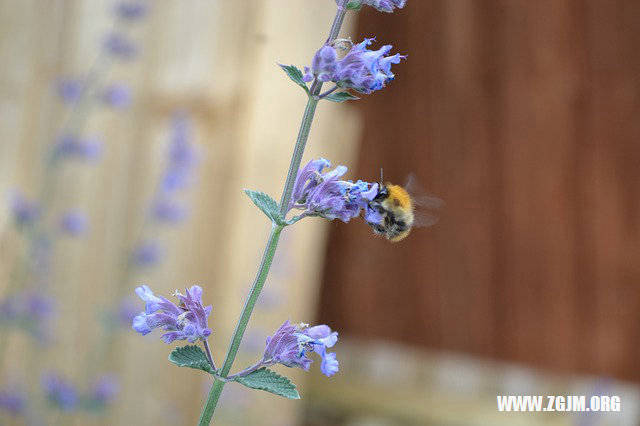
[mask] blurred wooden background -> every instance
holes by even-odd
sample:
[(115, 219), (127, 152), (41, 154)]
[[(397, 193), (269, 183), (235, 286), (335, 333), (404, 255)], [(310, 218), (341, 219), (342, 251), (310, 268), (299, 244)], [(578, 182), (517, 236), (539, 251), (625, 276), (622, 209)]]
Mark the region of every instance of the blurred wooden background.
[[(110, 306), (142, 284), (148, 284), (156, 293), (169, 297), (174, 291), (196, 283), (204, 288), (204, 303), (214, 305), (210, 323), (214, 332), (210, 345), (220, 364), (258, 264), (270, 227), (263, 214), (251, 204), (242, 189), (251, 187), (279, 198), (306, 100), (304, 93), (285, 76), (276, 63), (306, 65), (327, 36), (335, 10), (334, 2), (267, 0), (217, 1), (203, 0), (152, 0), (150, 16), (132, 26), (130, 36), (141, 48), (138, 60), (113, 65), (105, 80), (127, 83), (133, 88), (133, 104), (126, 112), (95, 108), (81, 134), (100, 136), (105, 142), (103, 159), (95, 165), (68, 163), (61, 169), (54, 204), (55, 211), (71, 205), (84, 209), (90, 217), (90, 235), (80, 240), (62, 240), (58, 243), (48, 295), (57, 299), (58, 314), (52, 322), (54, 345), (44, 348), (34, 346), (30, 338), (15, 330), (9, 334), (0, 388), (19, 383), (31, 391), (38, 390), (42, 372), (56, 371), (85, 391), (89, 380), (104, 370), (119, 374), (121, 391), (106, 418), (60, 414), (54, 409), (47, 410), (46, 424), (196, 424), (212, 380), (203, 374), (171, 365), (166, 358), (175, 345), (164, 345), (156, 332), (144, 339), (125, 326), (111, 351), (106, 367), (88, 365), (88, 356), (102, 337), (101, 318)], [(0, 0), (0, 127), (0, 197), (15, 187), (35, 197), (43, 170), (43, 161), (69, 111), (54, 95), (57, 77), (84, 75), (92, 65), (113, 22), (113, 0), (56, 0), (51, 2)], [(327, 224), (309, 220), (284, 233), (269, 282), (252, 320), (234, 371), (254, 363), (262, 354), (265, 340), (285, 320), (312, 322)], [(177, 229), (159, 229), (154, 236), (166, 247), (166, 260), (158, 267), (123, 276), (123, 260), (141, 232), (152, 193), (165, 162), (171, 114), (178, 109), (187, 111), (192, 123), (194, 143), (201, 151), (197, 184), (185, 195), (192, 211), (188, 222)], [(360, 121), (348, 105), (322, 104), (314, 124), (305, 161), (323, 155), (337, 164), (352, 164)], [(239, 386), (226, 386), (215, 424), (293, 424), (303, 406), (263, 392), (246, 392)], [(5, 289), (10, 279), (12, 265), (26, 247), (22, 238), (14, 229), (7, 207), (0, 209), (0, 279)], [(304, 376), (298, 371), (285, 369), (304, 394)], [(347, 34), (354, 22), (353, 15), (344, 25)], [(40, 392), (33, 403), (45, 406)], [(270, 419), (264, 420), (265, 405), (269, 407)]]
[(365, 225), (332, 224), (321, 299), (321, 321), (329, 321), (344, 334), (370, 339), (388, 339), (427, 348), (452, 350), (571, 372), (584, 372), (640, 381), (639, 351), (640, 321), (640, 57), (640, 3), (632, 0), (411, 0), (405, 9), (390, 17), (367, 10), (361, 14), (359, 36), (377, 36), (381, 43), (391, 43), (409, 58), (397, 67), (397, 79), (385, 90), (358, 104), (365, 118), (357, 176), (375, 181), (382, 166), (387, 179), (400, 183), (413, 171), (423, 185), (448, 203), (436, 227), (416, 230), (406, 240), (394, 245), (372, 237)]

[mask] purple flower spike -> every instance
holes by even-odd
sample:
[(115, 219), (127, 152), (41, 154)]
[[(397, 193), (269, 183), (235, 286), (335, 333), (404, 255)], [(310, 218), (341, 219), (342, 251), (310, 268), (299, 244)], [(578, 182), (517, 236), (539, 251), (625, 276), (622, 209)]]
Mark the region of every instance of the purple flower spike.
[(83, 88), (83, 83), (80, 79), (66, 78), (62, 78), (57, 81), (56, 85), (56, 89), (57, 93), (61, 100), (65, 102), (70, 104), (78, 100), (82, 94)]
[(31, 225), (39, 219), (40, 211), (39, 206), (33, 201), (26, 198), (23, 194), (16, 190), (14, 190), (9, 195), (9, 200), (10, 208), (13, 214), (14, 219), (17, 224), (21, 226), (26, 226)]
[(367, 208), (369, 202), (374, 199), (378, 191), (378, 183), (357, 182), (338, 180), (341, 176), (345, 174), (348, 169), (344, 166), (338, 166), (333, 170), (325, 173), (321, 173), (325, 167), (330, 167), (330, 163), (325, 159), (311, 161), (299, 171), (293, 188), (292, 199), (289, 206), (289, 211), (293, 208), (304, 210), (303, 216), (316, 215), (332, 220), (337, 218), (345, 222), (359, 216), (362, 209)]
[(143, 1), (139, 0), (126, 0), (119, 3), (115, 6), (115, 15), (124, 20), (131, 21), (139, 20), (145, 17), (148, 13), (149, 5)]
[(134, 264), (140, 267), (148, 267), (153, 266), (160, 262), (163, 258), (164, 252), (162, 248), (158, 243), (151, 241), (147, 241), (138, 245), (133, 251), (132, 256), (132, 260)]
[(169, 199), (162, 199), (156, 201), (153, 207), (152, 214), (154, 219), (159, 222), (170, 224), (179, 224), (186, 220), (188, 216), (188, 211), (185, 206)]
[(371, 38), (352, 46), (348, 53), (341, 59), (336, 61), (337, 53), (335, 46), (324, 45), (315, 55), (311, 71), (314, 77), (320, 81), (332, 81), (342, 88), (355, 90), (361, 93), (368, 94), (385, 87), (388, 82), (393, 80), (395, 76), (391, 71), (391, 64), (397, 64), (406, 57), (398, 54), (387, 56), (392, 47), (391, 45), (386, 45), (375, 51), (366, 49), (375, 39)]
[(105, 374), (94, 383), (90, 393), (90, 397), (89, 397), (91, 404), (99, 408), (111, 403), (119, 391), (119, 384), (115, 376), (111, 374)]
[(76, 237), (84, 235), (88, 231), (89, 225), (89, 221), (87, 217), (83, 212), (76, 210), (70, 210), (61, 217), (60, 222), (60, 227), (63, 232), (70, 236)]
[(176, 340), (186, 340), (193, 343), (199, 340), (205, 340), (212, 333), (207, 324), (207, 319), (212, 310), (211, 306), (203, 307), (202, 302), (202, 290), (199, 286), (195, 285), (185, 291), (184, 295), (177, 292), (173, 295), (179, 299), (178, 306), (162, 296), (156, 297), (148, 286), (137, 287), (136, 292), (141, 299), (146, 302), (145, 311), (136, 316), (133, 320), (133, 329), (143, 335), (150, 333), (156, 327), (168, 332), (161, 336), (166, 343), (170, 343)]
[(331, 376), (339, 370), (335, 353), (329, 353), (325, 350), (334, 346), (338, 339), (338, 332), (332, 332), (327, 325), (321, 325), (309, 328), (306, 324), (293, 325), (287, 320), (267, 341), (262, 363), (267, 366), (279, 363), (288, 367), (299, 367), (308, 372), (312, 360), (306, 356), (309, 352), (316, 352), (322, 359), (321, 370), (324, 375)]
[(93, 162), (97, 161), (101, 157), (103, 149), (102, 141), (96, 138), (89, 138), (80, 142), (78, 145), (76, 154), (78, 158), (86, 161)]
[(24, 394), (20, 392), (14, 390), (2, 389), (0, 392), (0, 410), (5, 411), (14, 416), (20, 415), (25, 412), (26, 398)]
[(121, 84), (112, 84), (104, 90), (102, 94), (102, 98), (104, 103), (113, 108), (118, 109), (123, 109), (128, 107), (131, 103), (132, 97), (130, 88), (128, 86)]
[(56, 144), (56, 154), (62, 158), (75, 159), (91, 162), (97, 161), (102, 156), (102, 141), (94, 137), (81, 140), (76, 137), (70, 135), (66, 135), (59, 138)]
[(131, 41), (123, 35), (115, 32), (109, 35), (105, 40), (103, 46), (106, 51), (114, 57), (123, 60), (130, 60), (135, 58), (138, 54), (138, 47)]
[(72, 411), (78, 406), (78, 399), (77, 392), (74, 386), (59, 375), (52, 373), (45, 375), (43, 382), (43, 386), (45, 394), (51, 403), (52, 403), (61, 410), (67, 412)]

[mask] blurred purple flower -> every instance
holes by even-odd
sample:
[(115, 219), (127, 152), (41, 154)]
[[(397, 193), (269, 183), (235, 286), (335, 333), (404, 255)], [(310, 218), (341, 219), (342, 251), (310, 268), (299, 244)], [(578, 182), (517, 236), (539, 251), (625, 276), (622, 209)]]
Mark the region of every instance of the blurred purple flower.
[(35, 201), (27, 199), (22, 193), (16, 190), (14, 190), (9, 193), (9, 204), (16, 224), (23, 226), (28, 226), (33, 224), (39, 218), (40, 212), (40, 208)]
[[(379, 11), (383, 12), (392, 13), (395, 8), (402, 8), (406, 5), (406, 0), (348, 0), (347, 3), (350, 6), (355, 7), (359, 7), (363, 5), (368, 5), (373, 7)], [(338, 3), (343, 0), (336, 0), (336, 3)]]
[(25, 314), (32, 318), (36, 318), (41, 320), (49, 318), (55, 311), (55, 305), (54, 301), (50, 298), (39, 294), (28, 294), (25, 298)]
[(191, 174), (183, 169), (179, 168), (168, 168), (163, 177), (161, 183), (161, 188), (162, 192), (168, 193), (185, 189), (191, 184), (192, 178)]
[(202, 302), (202, 290), (197, 284), (186, 290), (185, 295), (176, 292), (174, 296), (178, 298), (180, 305), (176, 305), (164, 297), (156, 297), (148, 286), (144, 285), (135, 289), (141, 299), (146, 302), (145, 310), (133, 319), (133, 329), (143, 335), (150, 333), (156, 327), (168, 332), (161, 336), (166, 343), (170, 343), (176, 340), (187, 340), (192, 343), (198, 340), (205, 340), (211, 333), (206, 321), (212, 310), (211, 306), (203, 307)]
[(51, 319), (55, 312), (55, 305), (52, 299), (36, 293), (25, 292), (11, 295), (0, 302), (0, 321), (7, 325), (12, 325), (20, 328), (32, 334), (39, 343), (47, 343), (49, 339), (49, 330)]
[(60, 222), (60, 227), (63, 232), (70, 236), (76, 237), (84, 235), (88, 230), (89, 226), (89, 222), (88, 218), (84, 212), (77, 210), (73, 209), (68, 211), (61, 217)]
[(50, 339), (50, 333), (51, 319), (55, 312), (55, 305), (52, 299), (37, 293), (24, 292), (11, 295), (0, 301), (0, 321), (6, 326), (14, 326), (23, 330), (29, 333), (35, 338), (38, 343), (43, 344), (49, 343)]
[(140, 244), (133, 250), (132, 259), (135, 265), (143, 267), (147, 267), (156, 265), (162, 258), (164, 253), (162, 249), (157, 242), (151, 241), (145, 241)]
[(332, 81), (342, 88), (355, 90), (361, 93), (368, 94), (385, 87), (386, 83), (394, 79), (395, 75), (391, 71), (391, 65), (400, 63), (406, 57), (399, 54), (386, 56), (391, 49), (392, 45), (385, 45), (375, 52), (366, 48), (376, 39), (367, 37), (363, 42), (351, 46), (350, 50), (342, 59), (338, 59), (338, 55), (335, 46), (324, 45), (315, 55), (312, 62), (311, 72), (315, 78), (323, 82)]
[(76, 389), (74, 386), (59, 375), (54, 373), (49, 373), (43, 377), (43, 388), (46, 396), (51, 403), (61, 410), (67, 412), (75, 410), (78, 404), (78, 397)]
[(299, 170), (293, 189), (289, 210), (293, 208), (304, 210), (303, 216), (320, 216), (330, 220), (337, 218), (345, 222), (359, 216), (361, 210), (367, 207), (368, 203), (374, 199), (378, 191), (378, 183), (356, 182), (337, 180), (348, 171), (345, 166), (339, 166), (330, 172), (322, 173), (323, 168), (332, 167), (328, 160), (322, 158), (318, 160), (313, 160)]
[(113, 32), (105, 38), (103, 46), (106, 51), (114, 57), (123, 60), (130, 60), (135, 58), (138, 54), (138, 47), (124, 35), (116, 32)]
[(88, 398), (89, 405), (93, 408), (99, 409), (111, 403), (119, 391), (119, 384), (115, 376), (111, 374), (105, 374), (98, 379), (93, 385), (90, 391)]
[(26, 400), (25, 395), (21, 392), (13, 390), (6, 389), (2, 389), (0, 392), (0, 410), (5, 411), (14, 416), (21, 414), (25, 412)]
[(138, 20), (145, 17), (148, 13), (149, 5), (145, 1), (139, 0), (126, 0), (118, 3), (115, 7), (115, 15), (124, 20), (133, 21)]
[(56, 90), (59, 97), (66, 103), (72, 103), (78, 100), (81, 96), (84, 88), (82, 80), (75, 78), (60, 78), (56, 83)]
[(131, 90), (129, 86), (122, 84), (112, 84), (103, 91), (102, 95), (102, 99), (104, 103), (113, 108), (118, 109), (123, 109), (130, 106), (132, 98)]
[(331, 376), (339, 370), (338, 362), (334, 353), (329, 353), (325, 350), (334, 346), (338, 339), (338, 332), (332, 332), (327, 325), (320, 325), (309, 328), (307, 324), (292, 325), (288, 320), (267, 340), (262, 365), (270, 365), (279, 363), (288, 367), (299, 367), (308, 372), (312, 360), (305, 355), (310, 352), (316, 352), (322, 359), (321, 370), (324, 375)]
[(13, 321), (17, 319), (20, 315), (20, 305), (17, 301), (15, 296), (10, 296), (0, 302), (0, 321), (3, 322)]
[(185, 206), (167, 198), (164, 198), (156, 201), (153, 206), (152, 215), (155, 220), (162, 223), (173, 224), (178, 224), (184, 221), (188, 216), (188, 212)]
[(193, 179), (193, 172), (198, 160), (198, 152), (192, 143), (191, 130), (191, 125), (187, 115), (183, 112), (177, 112), (172, 115), (171, 123), (172, 133), (170, 138), (168, 154), (168, 164), (162, 179), (161, 188), (163, 192), (172, 192), (178, 190), (185, 189)]
[[(176, 192), (187, 188), (194, 179), (194, 171), (198, 161), (198, 151), (192, 142), (190, 122), (186, 113), (182, 112), (175, 112), (171, 120), (171, 131), (166, 157), (166, 167), (161, 175), (157, 192), (151, 203), (149, 210), (150, 220), (158, 224), (166, 224), (175, 225), (187, 220), (190, 211), (187, 206), (176, 199)], [(160, 246), (152, 240), (148, 240), (139, 244), (134, 250), (132, 256), (134, 263), (138, 266), (153, 266), (159, 261), (163, 254)]]
[(79, 138), (69, 135), (60, 137), (56, 144), (56, 151), (57, 155), (63, 158), (76, 159), (93, 162), (99, 159), (102, 153), (102, 142), (98, 139), (94, 137), (81, 140)]

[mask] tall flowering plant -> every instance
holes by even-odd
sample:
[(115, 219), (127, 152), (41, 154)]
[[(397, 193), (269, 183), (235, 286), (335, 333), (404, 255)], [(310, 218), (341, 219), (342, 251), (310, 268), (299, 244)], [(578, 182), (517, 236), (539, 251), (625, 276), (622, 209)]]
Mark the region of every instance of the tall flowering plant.
[[(302, 159), (316, 109), (321, 101), (341, 102), (358, 99), (352, 92), (368, 94), (383, 88), (395, 78), (391, 67), (406, 57), (399, 54), (391, 54), (392, 45), (384, 45), (376, 50), (368, 49), (376, 40), (370, 37), (355, 45), (348, 39), (337, 39), (346, 13), (369, 6), (383, 12), (392, 12), (397, 8), (404, 7), (406, 0), (336, 0), (337, 9), (328, 37), (312, 58), (310, 66), (301, 68), (291, 65), (279, 65), (290, 79), (304, 90), (307, 100), (280, 203), (261, 191), (245, 190), (249, 197), (271, 222), (271, 230), (258, 271), (244, 306), (222, 365), (218, 368), (211, 354), (208, 340), (214, 333), (207, 321), (216, 312), (211, 306), (204, 306), (202, 289), (196, 285), (174, 294), (175, 301), (157, 295), (147, 286), (138, 287), (135, 292), (145, 303), (144, 310), (133, 319), (133, 329), (144, 336), (157, 328), (163, 331), (162, 338), (167, 344), (181, 339), (191, 343), (202, 343), (204, 350), (195, 344), (176, 348), (169, 356), (170, 361), (179, 366), (203, 370), (213, 376), (214, 380), (199, 421), (199, 425), (209, 425), (224, 386), (230, 382), (236, 382), (250, 388), (262, 390), (293, 399), (300, 399), (296, 386), (287, 378), (267, 368), (277, 364), (309, 370), (316, 353), (323, 375), (332, 376), (340, 370), (335, 352), (330, 351), (338, 341), (338, 333), (326, 325), (293, 324), (286, 320), (267, 340), (263, 357), (254, 364), (234, 374), (231, 369), (250, 318), (267, 278), (283, 229), (307, 217), (320, 217), (328, 220), (339, 219), (346, 222), (361, 216), (370, 224), (381, 220), (380, 214), (370, 207), (382, 189), (377, 184), (361, 181), (354, 182), (340, 179), (348, 171), (344, 165), (327, 171), (332, 165), (325, 159), (312, 160), (301, 168)], [(332, 84), (330, 88), (323, 91), (324, 84)], [(301, 211), (296, 216), (289, 213), (294, 210)]]

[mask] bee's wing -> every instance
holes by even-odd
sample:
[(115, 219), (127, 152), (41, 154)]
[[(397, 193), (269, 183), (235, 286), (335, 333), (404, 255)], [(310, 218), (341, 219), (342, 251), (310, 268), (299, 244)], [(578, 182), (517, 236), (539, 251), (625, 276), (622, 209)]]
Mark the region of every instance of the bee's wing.
[(426, 194), (427, 192), (420, 184), (417, 179), (415, 173), (411, 172), (407, 177), (404, 187), (409, 193), (413, 195), (418, 194)]
[(446, 204), (444, 201), (436, 197), (429, 195), (420, 195), (416, 196), (413, 196), (415, 205), (414, 218), (414, 226), (419, 227), (428, 227), (437, 223), (439, 219), (439, 214), (438, 210), (442, 209)]
[(443, 200), (428, 193), (417, 181), (415, 174), (411, 173), (408, 177), (405, 187), (412, 197), (415, 205), (414, 220), (414, 226), (421, 227), (426, 227), (431, 226), (438, 222), (439, 218), (438, 210), (444, 208), (446, 204)]
[(418, 195), (412, 194), (412, 197), (416, 206), (423, 209), (439, 210), (445, 207), (446, 203), (441, 199), (432, 195), (428, 194), (422, 194)]

